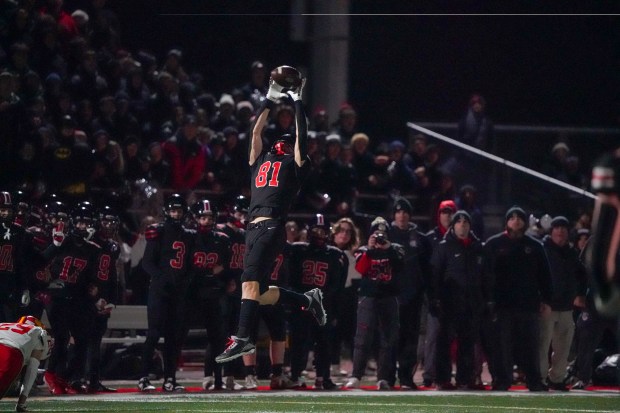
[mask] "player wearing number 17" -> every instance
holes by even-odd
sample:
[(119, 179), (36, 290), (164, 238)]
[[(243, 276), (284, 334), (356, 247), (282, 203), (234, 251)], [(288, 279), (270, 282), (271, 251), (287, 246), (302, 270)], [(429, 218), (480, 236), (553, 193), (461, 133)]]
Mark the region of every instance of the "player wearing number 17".
[[(302, 92), (305, 82), (294, 68), (286, 67), (279, 67), (272, 72), (269, 89), (254, 125), (249, 150), (249, 163), (251, 171), (251, 199), (248, 216), (249, 223), (246, 233), (246, 250), (244, 258), (244, 271), (241, 278), (242, 286), (242, 294), (238, 329), (236, 336), (232, 336), (227, 347), (223, 353), (216, 357), (217, 362), (226, 362), (255, 351), (255, 346), (249, 337), (254, 337), (253, 330), (257, 328), (258, 305), (268, 305), (278, 303), (286, 303), (309, 310), (321, 325), (326, 324), (326, 316), (322, 303), (322, 292), (316, 288), (303, 294), (268, 285), (270, 271), (276, 257), (282, 250), (286, 242), (285, 223), (291, 206), (310, 167), (310, 161), (307, 155), (307, 122), (302, 100)], [(291, 99), (295, 106), (296, 134), (293, 147), (290, 136), (285, 135), (276, 140), (270, 147), (264, 146), (263, 133), (271, 111), (279, 99)], [(293, 75), (288, 77), (280, 76), (285, 72)]]

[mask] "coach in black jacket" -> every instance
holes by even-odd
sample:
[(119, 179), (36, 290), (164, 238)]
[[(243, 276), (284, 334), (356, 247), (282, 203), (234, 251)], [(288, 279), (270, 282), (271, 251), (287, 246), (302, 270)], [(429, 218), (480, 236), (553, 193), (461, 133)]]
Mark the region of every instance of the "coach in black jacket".
[(493, 390), (507, 390), (512, 383), (513, 347), (520, 352), (519, 363), (526, 375), (526, 383), (530, 391), (546, 391), (547, 387), (542, 384), (540, 375), (538, 349), (539, 341), (539, 312), (542, 317), (549, 317), (551, 310), (551, 279), (549, 265), (543, 246), (540, 242), (525, 234), (527, 216), (522, 208), (515, 206), (506, 211), (506, 230), (488, 239), (485, 245), (485, 269), (494, 303), (496, 314), (494, 324), (497, 341), (493, 356)]
[(471, 231), (471, 217), (466, 211), (460, 210), (453, 215), (450, 228), (442, 240), (433, 251), (431, 263), (433, 276), (432, 281), (434, 285), (432, 289), (431, 304), (439, 309), (439, 333), (437, 339), (436, 362), (436, 380), (438, 388), (442, 390), (452, 390), (456, 388), (451, 382), (451, 365), (450, 356), (451, 332), (455, 331), (458, 341), (456, 385), (461, 389), (476, 389), (474, 370), (474, 347), (478, 334), (481, 314), (488, 299), (483, 292), (483, 251), (481, 242)]

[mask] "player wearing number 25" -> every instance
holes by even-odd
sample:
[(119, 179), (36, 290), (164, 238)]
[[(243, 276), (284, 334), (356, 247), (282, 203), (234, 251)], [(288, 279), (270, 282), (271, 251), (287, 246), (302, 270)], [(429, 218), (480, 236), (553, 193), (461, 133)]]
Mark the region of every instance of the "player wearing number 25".
[[(227, 362), (243, 355), (255, 353), (255, 346), (250, 337), (255, 337), (254, 331), (257, 327), (257, 318), (259, 305), (267, 305), (279, 302), (305, 308), (313, 314), (320, 325), (325, 325), (326, 317), (322, 304), (322, 292), (317, 288), (302, 294), (274, 286), (269, 286), (269, 275), (275, 259), (282, 250), (286, 242), (285, 223), (290, 208), (310, 167), (310, 161), (307, 154), (307, 122), (302, 100), (302, 92), (305, 80), (298, 76), (296, 84), (287, 85), (279, 84), (272, 73), (269, 90), (260, 110), (252, 134), (249, 150), (249, 162), (251, 173), (251, 199), (248, 216), (249, 223), (246, 234), (246, 252), (244, 258), (244, 271), (242, 275), (242, 295), (237, 335), (232, 337), (225, 351), (216, 358), (217, 363)], [(295, 108), (296, 132), (294, 143), (291, 136), (285, 135), (279, 138), (269, 146), (263, 144), (263, 133), (271, 111), (280, 99), (292, 100)], [(286, 67), (295, 76), (297, 70)], [(277, 69), (274, 73), (278, 76)]]

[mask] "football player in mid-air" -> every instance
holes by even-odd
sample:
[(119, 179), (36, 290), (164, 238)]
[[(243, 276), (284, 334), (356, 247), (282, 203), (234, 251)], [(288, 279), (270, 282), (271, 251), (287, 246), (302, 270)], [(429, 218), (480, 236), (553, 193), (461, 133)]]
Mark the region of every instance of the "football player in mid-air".
[[(232, 336), (228, 346), (216, 359), (217, 362), (226, 362), (255, 351), (255, 346), (251, 339), (253, 329), (257, 328), (257, 318), (259, 305), (267, 305), (279, 302), (304, 307), (313, 314), (321, 325), (326, 324), (326, 315), (322, 303), (322, 292), (317, 288), (302, 294), (268, 285), (268, 279), (272, 264), (286, 242), (285, 224), (290, 207), (300, 188), (302, 180), (308, 172), (310, 163), (307, 154), (307, 122), (302, 100), (302, 92), (306, 79), (300, 81), (298, 86), (288, 91), (271, 78), (269, 89), (253, 129), (249, 150), (249, 163), (252, 175), (251, 182), (251, 199), (246, 236), (246, 254), (244, 258), (244, 271), (242, 277), (242, 295), (238, 330), (236, 336)], [(296, 135), (294, 148), (288, 136), (282, 136), (269, 148), (263, 144), (263, 132), (270, 115), (278, 100), (283, 98), (292, 99), (295, 107), (296, 127)]]

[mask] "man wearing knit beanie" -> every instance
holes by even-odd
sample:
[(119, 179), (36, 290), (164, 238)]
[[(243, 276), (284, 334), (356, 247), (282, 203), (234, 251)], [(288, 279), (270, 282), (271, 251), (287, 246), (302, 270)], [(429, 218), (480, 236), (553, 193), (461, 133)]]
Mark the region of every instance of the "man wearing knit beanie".
[(417, 387), (412, 378), (418, 361), (417, 357), (422, 305), (424, 300), (425, 284), (425, 279), (430, 276), (430, 268), (428, 264), (430, 260), (430, 247), (426, 238), (418, 229), (417, 225), (411, 221), (413, 210), (411, 203), (404, 197), (397, 197), (394, 202), (392, 210), (393, 214), (393, 220), (388, 230), (390, 241), (403, 246), (405, 252), (405, 256), (398, 299), (399, 316), (400, 322), (398, 352), (398, 378), (402, 390), (416, 390)]
[(512, 206), (506, 213), (506, 230), (488, 239), (484, 247), (486, 263), (485, 285), (491, 290), (489, 294), (491, 301), (486, 304), (492, 319), (492, 328), (497, 339), (492, 349), (491, 370), (493, 377), (493, 390), (507, 391), (512, 384), (512, 371), (515, 360), (512, 352), (514, 343), (518, 343), (521, 351), (520, 366), (525, 373), (527, 386), (530, 391), (545, 391), (549, 390), (542, 382), (540, 372), (538, 347), (539, 343), (539, 317), (548, 317), (551, 311), (551, 278), (549, 265), (545, 251), (540, 242), (525, 234), (527, 218), (525, 211), (520, 206)]
[[(438, 309), (439, 327), (436, 350), (436, 381), (438, 390), (483, 390), (482, 383), (477, 383), (474, 365), (474, 349), (480, 326), (480, 321), (484, 307), (484, 303), (489, 301), (489, 297), (485, 297), (483, 286), (483, 251), (481, 242), (471, 231), (471, 217), (465, 210), (459, 210), (453, 215), (450, 228), (440, 243), (434, 248), (431, 261), (432, 269), (432, 288), (429, 288), (429, 301)], [(451, 366), (450, 353), (453, 331), (455, 332), (458, 340), (456, 386), (451, 382)]]

